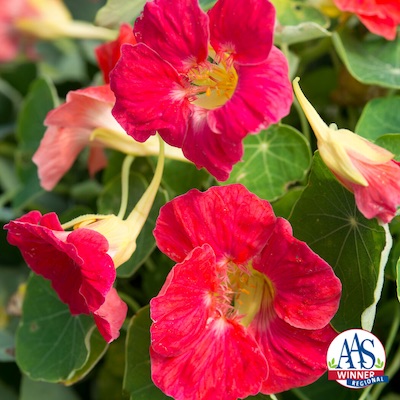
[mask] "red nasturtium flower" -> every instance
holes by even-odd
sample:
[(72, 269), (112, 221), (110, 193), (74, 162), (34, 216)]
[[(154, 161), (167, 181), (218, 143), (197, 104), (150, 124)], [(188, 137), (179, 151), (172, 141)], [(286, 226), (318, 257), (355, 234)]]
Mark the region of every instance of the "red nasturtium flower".
[[(18, 247), (27, 264), (33, 271), (49, 280), (62, 301), (68, 305), (72, 314), (92, 314), (100, 332), (108, 343), (117, 338), (127, 312), (127, 306), (119, 297), (113, 286), (116, 276), (116, 269), (128, 260), (136, 249), (136, 241), (147, 219), (157, 193), (161, 181), (164, 165), (164, 144), (160, 139), (160, 153), (153, 179), (146, 190), (129, 215), (125, 218), (126, 205), (123, 201), (118, 215), (104, 215), (90, 214), (81, 216), (61, 225), (55, 212), (43, 215), (38, 211), (33, 211), (3, 226), (8, 230), (7, 239), (9, 243)], [(123, 170), (123, 187), (127, 184), (128, 176)], [(72, 227), (72, 231), (63, 230)]]
[(340, 10), (355, 13), (360, 20), (366, 27), (370, 31), (375, 34), (382, 36), (389, 40), (394, 40), (397, 35), (397, 29), (400, 24), (400, 4), (399, 0), (334, 0), (335, 4)]
[(346, 129), (339, 129), (327, 126), (302, 92), (298, 83), (300, 78), (296, 78), (293, 83), (295, 93), (304, 112), (315, 134), (319, 151), (323, 161), (341, 183), (349, 190), (354, 193), (356, 204), (361, 213), (368, 219), (377, 218), (384, 223), (388, 223), (395, 217), (400, 201), (400, 163), (394, 160), (394, 154), (385, 149), (370, 142), (364, 138)]
[(259, 393), (269, 394), (312, 383), (326, 371), (326, 351), (336, 333), (329, 324), (338, 308), (341, 291), (341, 285), (332, 268), (304, 243), (294, 238), (289, 222), (274, 215), (271, 205), (250, 192), (241, 184), (210, 188), (204, 194), (194, 189), (172, 200), (161, 209), (154, 233), (159, 249), (176, 262), (158, 296), (151, 300), (150, 310), (153, 323), (151, 329), (151, 345), (152, 379), (165, 393), (177, 400), (234, 400)]
[(113, 286), (116, 276), (115, 267), (108, 240), (101, 234), (94, 230), (86, 228), (79, 228), (70, 232), (64, 231), (55, 212), (43, 215), (38, 211), (32, 211), (20, 218), (9, 222), (4, 228), (8, 230), (7, 239), (10, 244), (17, 246), (20, 250), (26, 262), (34, 272), (50, 280), (54, 289), (62, 301), (68, 305), (72, 315), (85, 314), (92, 314), (99, 331), (107, 342), (111, 342), (119, 336), (119, 331), (125, 319), (127, 311), (127, 306), (119, 297)]
[(275, 23), (275, 9), (268, 0), (218, 0), (214, 7), (206, 13), (201, 10), (197, 0), (156, 0), (146, 3), (143, 12), (134, 25), (134, 34), (138, 43), (134, 45), (124, 44), (121, 50), (121, 57), (110, 75), (110, 85), (116, 96), (116, 103), (112, 113), (127, 133), (139, 141), (145, 141), (157, 131), (164, 140), (171, 145), (182, 148), (184, 155), (199, 168), (204, 167), (219, 180), (226, 180), (234, 164), (241, 159), (243, 152), (242, 139), (250, 133), (256, 133), (288, 114), (292, 100), (292, 93), (288, 80), (288, 66), (284, 56), (273, 44), (273, 35)]
[(119, 59), (121, 54), (121, 48), (122, 44), (127, 43), (135, 44), (136, 40), (134, 36), (132, 27), (128, 24), (124, 23), (125, 24), (121, 24), (118, 37), (114, 40), (100, 45), (96, 47), (95, 52), (98, 64), (102, 72), (104, 81), (105, 83), (109, 83), (109, 74)]

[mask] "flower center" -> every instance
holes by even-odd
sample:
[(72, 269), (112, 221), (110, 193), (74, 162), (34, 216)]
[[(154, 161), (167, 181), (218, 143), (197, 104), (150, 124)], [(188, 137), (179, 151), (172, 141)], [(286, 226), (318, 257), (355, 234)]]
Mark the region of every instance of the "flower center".
[(187, 75), (190, 83), (190, 87), (188, 91), (190, 101), (197, 106), (207, 109), (214, 109), (223, 106), (232, 96), (235, 90), (238, 80), (238, 76), (236, 71), (232, 64), (232, 59), (227, 55), (217, 56), (214, 51), (210, 48), (208, 61), (191, 69)]
[(243, 271), (237, 268), (235, 272), (229, 276), (231, 289), (233, 293), (232, 305), (241, 317), (240, 323), (246, 327), (250, 325), (256, 315), (260, 310), (261, 307), (265, 308), (269, 308), (274, 296), (274, 288), (272, 283), (266, 276), (249, 266), (247, 271)]

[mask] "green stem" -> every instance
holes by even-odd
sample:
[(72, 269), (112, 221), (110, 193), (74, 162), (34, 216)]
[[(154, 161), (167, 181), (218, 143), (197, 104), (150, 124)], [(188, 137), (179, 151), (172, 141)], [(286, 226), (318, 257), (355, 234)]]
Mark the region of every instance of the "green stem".
[(130, 168), (134, 159), (135, 158), (131, 155), (127, 155), (124, 160), (122, 167), (121, 178), (121, 202), (120, 209), (118, 213), (117, 217), (123, 219), (124, 215), (125, 215), (128, 202), (129, 186), (129, 176)]
[[(386, 355), (389, 355), (397, 335), (398, 330), (400, 325), (400, 311), (397, 307), (395, 314), (388, 337), (386, 341), (385, 351)], [(360, 400), (364, 400), (368, 398), (368, 400), (374, 400), (379, 398), (379, 396), (385, 385), (385, 382), (378, 385), (380, 386), (368, 386), (363, 392), (359, 399)], [(400, 367), (400, 346), (390, 366), (386, 371), (386, 375), (390, 377), (395, 374)], [(369, 398), (368, 396), (374, 387), (374, 390)]]
[(150, 184), (145, 192), (128, 217), (127, 220), (134, 219), (136, 228), (140, 231), (144, 224), (147, 218), (152, 206), (162, 179), (164, 164), (165, 155), (164, 154), (164, 144), (163, 140), (159, 137), (160, 148), (160, 152), (154, 176)]
[(305, 136), (309, 143), (311, 143), (311, 139), (310, 128), (308, 121), (297, 99), (295, 97), (293, 103), (299, 116), (302, 131), (304, 136)]

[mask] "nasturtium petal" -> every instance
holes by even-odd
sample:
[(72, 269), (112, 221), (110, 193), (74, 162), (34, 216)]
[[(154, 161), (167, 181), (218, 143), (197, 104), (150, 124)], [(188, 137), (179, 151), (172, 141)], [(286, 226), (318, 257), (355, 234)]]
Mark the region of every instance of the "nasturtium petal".
[(274, 288), (274, 295), (273, 306), (275, 311), (280, 318), (292, 326), (303, 329), (321, 329), (328, 324), (337, 311), (341, 292), (341, 283), (334, 273), (330, 265), (311, 250), (306, 244), (293, 237), (291, 226), (286, 220), (278, 218), (275, 229), (261, 255), (253, 265), (255, 269), (265, 274), (272, 283)]
[(187, 350), (188, 346), (192, 345), (205, 329), (208, 318), (212, 316), (214, 311), (213, 298), (219, 291), (220, 282), (217, 277), (217, 267), (214, 252), (208, 244), (201, 247), (195, 248), (181, 264), (175, 265), (168, 276), (164, 285), (159, 295), (151, 300), (150, 305), (151, 316), (153, 323), (151, 330), (151, 344), (154, 351), (161, 355), (171, 357)]
[(207, 58), (209, 34), (208, 31), (208, 17), (200, 8), (197, 0), (182, 0), (172, 3), (167, 0), (155, 0), (146, 4), (143, 13), (136, 21), (134, 28), (134, 33), (137, 41), (145, 43), (159, 54), (164, 59), (170, 63), (180, 72), (186, 72), (192, 65), (203, 62)]
[(208, 121), (213, 118), (210, 114), (204, 115), (200, 109), (193, 109), (193, 118), (189, 121), (187, 133), (182, 148), (184, 154), (188, 159), (193, 161), (197, 168), (205, 167), (209, 172), (219, 180), (223, 181), (227, 179), (232, 169), (232, 166), (241, 159), (243, 152), (243, 146), (239, 138), (234, 140), (225, 135), (223, 135), (212, 130)]
[(217, 53), (230, 53), (235, 61), (242, 64), (256, 64), (265, 61), (271, 49), (273, 40), (273, 28), (275, 24), (275, 10), (272, 4), (267, 0), (218, 0), (212, 9), (207, 12), (210, 18), (210, 42), (212, 46)]
[(120, 331), (127, 314), (127, 306), (120, 298), (115, 288), (112, 287), (106, 295), (104, 303), (95, 311), (93, 313), (94, 320), (101, 334), (106, 341), (110, 342), (119, 337)]
[(161, 209), (154, 233), (158, 247), (173, 260), (179, 262), (183, 261), (194, 248), (206, 243), (212, 247), (217, 257), (217, 261), (229, 259), (238, 264), (244, 263), (257, 254), (269, 238), (275, 223), (276, 218), (269, 203), (249, 192), (242, 184), (217, 187), (213, 187), (204, 193), (194, 189), (168, 203)]
[(173, 93), (183, 90), (183, 83), (176, 69), (170, 64), (164, 60), (153, 50), (143, 43), (134, 45), (124, 44), (121, 49), (121, 58), (110, 75), (110, 85), (116, 97), (116, 102), (112, 112), (114, 116), (129, 135), (142, 142), (148, 139), (149, 135), (154, 135), (156, 130), (163, 130), (165, 141), (174, 146), (181, 146), (185, 135), (187, 114), (189, 110), (185, 104), (187, 100), (182, 97), (174, 97)]
[(224, 132), (227, 137), (234, 140), (243, 139), (249, 132), (256, 133), (261, 129), (275, 123), (279, 122), (289, 112), (293, 98), (292, 88), (287, 85), (288, 67), (286, 59), (281, 51), (275, 47), (272, 47), (267, 59), (256, 65), (237, 65), (238, 78), (239, 77), (236, 89), (231, 99), (224, 106), (211, 111), (212, 118), (215, 122), (215, 132)]
[(234, 400), (258, 393), (262, 382), (268, 375), (268, 367), (267, 362), (254, 339), (245, 329), (242, 325), (227, 320), (222, 316), (211, 320), (203, 334), (188, 350), (175, 357), (165, 357), (151, 350), (152, 370), (152, 378), (155, 384), (167, 394), (178, 400), (196, 400), (200, 392), (202, 400)]
[[(256, 338), (265, 355), (269, 365), (269, 375), (262, 387), (261, 392), (266, 394), (279, 392), (294, 387), (305, 386), (313, 382), (326, 371), (326, 353), (329, 345), (337, 334), (329, 324), (323, 328), (318, 330), (310, 330), (294, 328), (279, 318), (275, 318), (270, 323), (269, 329), (262, 336), (257, 334)], [(301, 353), (297, 350), (301, 348)]]

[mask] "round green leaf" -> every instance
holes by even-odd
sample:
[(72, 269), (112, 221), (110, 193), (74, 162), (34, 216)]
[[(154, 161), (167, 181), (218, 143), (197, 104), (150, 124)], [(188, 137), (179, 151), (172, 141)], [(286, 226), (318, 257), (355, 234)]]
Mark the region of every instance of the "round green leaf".
[(165, 400), (170, 398), (154, 385), (151, 379), (150, 360), (149, 350), (150, 346), (150, 331), (151, 321), (149, 313), (149, 305), (143, 308), (130, 320), (126, 344), (126, 364), (124, 380), (124, 388), (130, 395), (130, 400)]
[(334, 45), (338, 54), (353, 77), (359, 81), (366, 84), (375, 85), (391, 88), (400, 88), (400, 74), (398, 73), (400, 66), (400, 40), (388, 41), (375, 35), (371, 40), (371, 36), (367, 36), (362, 40), (355, 37), (355, 35), (348, 32), (344, 32), (340, 34), (334, 33), (332, 37)]
[(243, 161), (235, 165), (229, 179), (225, 183), (243, 183), (248, 189), (262, 198), (272, 201), (284, 195), (290, 185), (303, 179), (310, 168), (311, 154), (307, 140), (295, 129), (286, 125), (273, 125), (267, 130), (262, 131), (259, 135), (248, 135), (244, 141), (244, 152)]
[[(342, 296), (339, 309), (332, 321), (333, 326), (339, 331), (371, 324), (383, 281), (383, 269), (387, 259), (388, 248), (385, 248), (386, 240), (385, 232), (375, 219), (369, 220), (363, 217), (356, 207), (353, 195), (337, 182), (333, 175), (325, 165), (317, 152), (314, 158), (314, 162), (309, 182), (301, 197), (295, 206), (290, 220), (296, 237), (304, 241), (319, 255), (331, 265), (342, 283)], [(362, 313), (369, 307), (367, 315)]]
[(19, 366), (31, 379), (52, 382), (65, 381), (86, 363), (89, 355), (89, 348), (88, 343), (91, 332), (94, 328), (94, 323), (91, 317), (86, 315), (72, 316), (67, 305), (61, 302), (48, 281), (41, 277), (33, 274), (28, 281), (23, 307), (23, 314), (16, 338), (16, 359)]
[(41, 400), (45, 399), (52, 400), (50, 399), (65, 400), (79, 400), (78, 395), (70, 388), (54, 383), (34, 381), (30, 379), (26, 376), (23, 376), (21, 384), (20, 395), (19, 400)]
[(370, 140), (374, 141), (382, 135), (400, 133), (400, 97), (387, 97), (385, 98), (379, 98), (371, 100), (364, 108), (355, 128), (356, 133)]
[(83, 379), (96, 366), (98, 362), (106, 352), (109, 346), (100, 333), (97, 329), (91, 330), (89, 345), (89, 349), (90, 353), (88, 358), (84, 365), (79, 369), (74, 371), (74, 372), (66, 381), (62, 381), (64, 385), (71, 385)]

